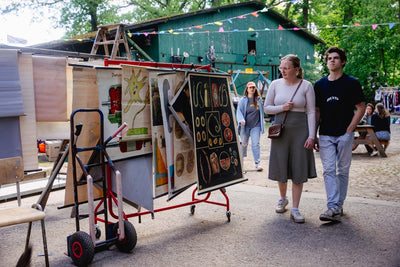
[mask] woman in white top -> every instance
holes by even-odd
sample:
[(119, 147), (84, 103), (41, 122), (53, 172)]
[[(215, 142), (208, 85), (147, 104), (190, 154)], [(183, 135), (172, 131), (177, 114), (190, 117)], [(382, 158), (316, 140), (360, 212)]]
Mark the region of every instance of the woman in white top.
[[(289, 54), (281, 59), (280, 69), (283, 78), (275, 80), (272, 82), (268, 91), (264, 106), (265, 113), (270, 114), (275, 114), (275, 119), (273, 124), (278, 124), (283, 122), (286, 112), (288, 113), (285, 125), (281, 136), (276, 139), (271, 139), (271, 145), (269, 165), (269, 179), (277, 181), (281, 197), (276, 208), (276, 213), (284, 213), (288, 204), (287, 193), (287, 183), (288, 179), (292, 179), (292, 206), (291, 217), (295, 222), (300, 223), (306, 222), (304, 218), (300, 213), (298, 209), (304, 182), (307, 182), (308, 178), (316, 178), (316, 174), (313, 150), (315, 135), (315, 94), (312, 84), (306, 80), (302, 80), (303, 76), (303, 70), (300, 65), (300, 59), (295, 55)], [(290, 101), (299, 84), (300, 86), (292, 101)]]

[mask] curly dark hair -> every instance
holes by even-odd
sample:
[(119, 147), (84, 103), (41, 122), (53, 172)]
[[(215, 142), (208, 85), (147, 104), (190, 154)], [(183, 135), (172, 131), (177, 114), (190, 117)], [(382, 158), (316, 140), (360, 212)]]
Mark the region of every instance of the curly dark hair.
[[(328, 59), (328, 55), (332, 53), (338, 53), (342, 62), (347, 62), (347, 58), (346, 53), (344, 49), (338, 47), (332, 46), (327, 49), (324, 55), (325, 62), (327, 63)], [(345, 65), (344, 63), (343, 68)]]

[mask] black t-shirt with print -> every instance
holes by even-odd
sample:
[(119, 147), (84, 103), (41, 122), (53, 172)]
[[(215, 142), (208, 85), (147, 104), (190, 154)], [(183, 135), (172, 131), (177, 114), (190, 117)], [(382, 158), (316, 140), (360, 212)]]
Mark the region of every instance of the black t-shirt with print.
[(334, 81), (329, 81), (327, 75), (316, 82), (314, 87), (316, 98), (316, 107), (319, 107), (320, 111), (320, 124), (319, 133), (320, 135), (339, 136), (344, 135), (354, 115), (355, 105), (365, 101), (365, 99), (360, 82), (355, 78), (344, 73), (340, 78)]

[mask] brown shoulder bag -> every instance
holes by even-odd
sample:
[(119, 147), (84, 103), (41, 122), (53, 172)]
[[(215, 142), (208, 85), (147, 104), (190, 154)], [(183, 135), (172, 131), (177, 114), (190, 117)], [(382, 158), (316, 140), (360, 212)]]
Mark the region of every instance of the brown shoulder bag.
[[(268, 138), (274, 139), (280, 137), (282, 134), (283, 128), (284, 128), (288, 113), (288, 111), (286, 111), (285, 117), (282, 123), (278, 124), (271, 125), (268, 130)], [(292, 101), (302, 83), (303, 80), (301, 80), (298, 86), (291, 99), (290, 98), (290, 102)]]

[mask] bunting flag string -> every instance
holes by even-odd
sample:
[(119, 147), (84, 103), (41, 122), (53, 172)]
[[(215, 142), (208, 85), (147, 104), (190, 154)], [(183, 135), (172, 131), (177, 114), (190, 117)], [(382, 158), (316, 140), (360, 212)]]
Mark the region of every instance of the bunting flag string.
[[(150, 35), (173, 34), (173, 35), (186, 34), (191, 35), (198, 34), (221, 33), (227, 33), (246, 32), (255, 31), (259, 32), (274, 31), (293, 31), (306, 30), (311, 32), (321, 30), (342, 28), (359, 27), (372, 27), (373, 30), (376, 30), (378, 26), (388, 26), (391, 30), (396, 24), (400, 24), (400, 22), (388, 23), (362, 24), (356, 23), (353, 25), (345, 25), (335, 26), (327, 25), (324, 27), (318, 27), (314, 26), (299, 28), (300, 27), (286, 28), (279, 24), (278, 28), (272, 29), (273, 28), (255, 29), (252, 27), (250, 27), (246, 30), (235, 29), (231, 30), (226, 30), (223, 26), (226, 21), (230, 24), (233, 24), (233, 20), (238, 19), (245, 19), (249, 16), (256, 18), (258, 18), (260, 13), (268, 12), (272, 7), (269, 8), (265, 7), (262, 9), (257, 11), (244, 14), (238, 16), (204, 24), (183, 28), (175, 29), (171, 29), (167, 31), (139, 32), (132, 33), (128, 31), (128, 36), (131, 37), (134, 35), (140, 36), (141, 35), (147, 36)], [(203, 30), (203, 28), (212, 25), (216, 25), (220, 27), (214, 31), (207, 30)], [(80, 41), (87, 41), (88, 37), (84, 39), (62, 39), (65, 41), (77, 40)], [(90, 40), (94, 42), (94, 38)], [(196, 31), (201, 30), (203, 31)]]

